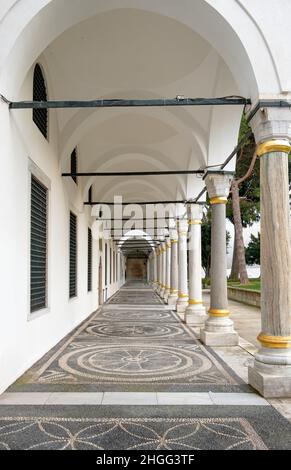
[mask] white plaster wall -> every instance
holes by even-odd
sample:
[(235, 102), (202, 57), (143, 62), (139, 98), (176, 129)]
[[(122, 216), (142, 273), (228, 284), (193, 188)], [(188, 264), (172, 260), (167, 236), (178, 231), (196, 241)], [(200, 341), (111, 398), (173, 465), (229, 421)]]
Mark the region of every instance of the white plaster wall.
[[(57, 123), (54, 111), (49, 113), (49, 141), (45, 140), (33, 122), (31, 111), (9, 113), (6, 105), (0, 104), (1, 167), (2, 175), (0, 188), (1, 230), (0, 257), (1, 262), (0, 277), (1, 317), (0, 342), (0, 394), (28, 368), (98, 307), (98, 276), (99, 244), (98, 240), (93, 240), (93, 267), (92, 292), (87, 293), (87, 231), (92, 222), (89, 209), (83, 210), (81, 185), (77, 187), (71, 179), (64, 180), (60, 175), (58, 152)], [(29, 253), (30, 209), (29, 204), (30, 192), (29, 163), (31, 159), (50, 181), (49, 202), (48, 265), (48, 309), (29, 315)], [(74, 211), (78, 217), (78, 296), (69, 300), (69, 210)], [(32, 73), (29, 73), (18, 99), (23, 99), (31, 94)], [(118, 287), (118, 282), (110, 286), (109, 294), (112, 295)]]

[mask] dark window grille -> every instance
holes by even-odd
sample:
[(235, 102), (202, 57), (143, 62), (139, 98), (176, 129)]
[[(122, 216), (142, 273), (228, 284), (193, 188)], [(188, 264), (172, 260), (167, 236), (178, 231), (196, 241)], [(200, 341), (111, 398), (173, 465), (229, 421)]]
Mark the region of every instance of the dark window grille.
[[(33, 82), (33, 101), (47, 101), (47, 93), (45, 81), (42, 70), (39, 64), (36, 64), (34, 69)], [(48, 111), (45, 107), (44, 109), (33, 109), (33, 120), (36, 125), (45, 138), (47, 139), (48, 129)]]
[[(76, 150), (76, 148), (72, 151), (71, 156), (71, 173), (77, 173), (78, 169), (77, 148)], [(72, 176), (73, 181), (77, 184), (77, 176)]]
[(46, 187), (42, 184), (32, 174), (31, 179), (31, 219), (30, 242), (30, 311), (34, 312), (47, 306), (47, 213), (48, 191)]
[(92, 231), (89, 227), (88, 230), (88, 292), (92, 291)]
[(91, 185), (88, 192), (88, 201), (91, 202), (92, 202), (92, 185)]
[(76, 215), (70, 212), (70, 225), (69, 230), (70, 230), (69, 253), (69, 297), (71, 298), (77, 296), (77, 219)]

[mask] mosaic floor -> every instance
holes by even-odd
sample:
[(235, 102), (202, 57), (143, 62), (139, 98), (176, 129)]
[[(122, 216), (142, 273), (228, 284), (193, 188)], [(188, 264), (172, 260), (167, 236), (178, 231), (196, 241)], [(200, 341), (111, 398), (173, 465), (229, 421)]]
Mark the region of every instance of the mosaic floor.
[(159, 450), (234, 449), (260, 450), (273, 449), (291, 449), (291, 424), (284, 418), (265, 400), (260, 397), (211, 349), (203, 346), (188, 327), (181, 322), (178, 316), (166, 307), (148, 285), (140, 283), (128, 283), (100, 309), (50, 351), (18, 380), (0, 399), (0, 450), (17, 449), (54, 449), (58, 450), (73, 449), (108, 450), (119, 449)]
[(225, 450), (248, 450), (291, 449), (291, 425), (274, 410), (270, 407), (222, 407), (209, 410), (207, 406), (195, 407), (180, 407), (178, 410), (168, 406), (160, 407), (154, 410), (150, 406), (124, 407), (113, 406), (107, 407), (78, 406), (52, 407), (27, 406), (10, 409), (0, 408), (0, 450), (17, 449), (44, 450), (48, 449), (61, 450), (71, 449), (88, 450), (128, 449), (147, 450)]
[[(134, 288), (129, 284), (118, 292), (108, 303), (32, 368), (12, 387), (12, 391), (89, 391), (97, 390), (144, 391), (236, 391), (247, 386), (209, 349), (200, 344), (187, 326), (183, 324), (175, 313), (165, 307), (155, 293), (147, 288)], [(143, 307), (138, 306), (136, 298), (143, 303)]]

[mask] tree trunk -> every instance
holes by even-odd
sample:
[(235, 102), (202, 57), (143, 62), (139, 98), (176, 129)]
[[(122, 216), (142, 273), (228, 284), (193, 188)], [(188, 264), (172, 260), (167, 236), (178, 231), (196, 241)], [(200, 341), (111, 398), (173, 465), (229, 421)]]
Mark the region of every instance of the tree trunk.
[(246, 266), (245, 255), (245, 251), (243, 235), (243, 229), (241, 220), (241, 216), (239, 194), (239, 189), (237, 181), (233, 180), (231, 188), (232, 196), (232, 203), (233, 215), (235, 231), (235, 244), (236, 254), (238, 266), (239, 275), (241, 284), (248, 284), (249, 282)]
[(230, 279), (235, 281), (239, 281), (239, 268), (237, 254), (237, 239), (234, 233), (234, 242), (233, 251), (232, 266), (230, 275)]

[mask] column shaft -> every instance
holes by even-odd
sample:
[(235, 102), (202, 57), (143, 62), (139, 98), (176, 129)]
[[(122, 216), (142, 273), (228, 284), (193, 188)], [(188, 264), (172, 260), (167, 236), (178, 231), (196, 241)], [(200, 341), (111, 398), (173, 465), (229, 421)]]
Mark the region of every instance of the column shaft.
[(174, 310), (176, 308), (176, 304), (178, 299), (178, 240), (179, 239), (175, 238), (171, 240), (171, 268), (170, 289), (170, 294), (168, 298), (168, 304), (173, 306)]
[(211, 226), (211, 288), (209, 316), (205, 324), (205, 329), (201, 330), (200, 338), (203, 343), (212, 346), (233, 346), (238, 344), (238, 335), (233, 328), (233, 323), (229, 316), (227, 292), (226, 225), (226, 206), (230, 183), (231, 179), (229, 174), (219, 171), (209, 171), (206, 175), (205, 180), (210, 199), (212, 211)]
[(163, 299), (164, 297), (166, 286), (166, 242), (163, 243), (162, 256), (162, 288), (160, 294), (160, 295)]
[(202, 277), (201, 254), (201, 228), (202, 210), (199, 205), (191, 205), (190, 208), (189, 233), (189, 242), (188, 246), (189, 252), (189, 304), (186, 310), (185, 318), (185, 322), (196, 326), (203, 326), (207, 318), (202, 299)]
[(166, 281), (165, 283), (166, 287), (165, 288), (164, 299), (167, 303), (170, 293), (171, 269), (171, 243), (169, 239), (166, 244)]
[(212, 207), (212, 220), (211, 243), (211, 288), (210, 313), (215, 310), (224, 310), (228, 311), (227, 282), (227, 271), (226, 248), (226, 209), (225, 204), (214, 204)]
[(179, 291), (177, 305), (177, 312), (184, 314), (186, 309), (188, 305), (188, 285), (187, 252), (187, 230), (188, 222), (183, 220), (179, 222), (178, 235), (178, 261), (179, 275), (178, 279), (179, 287), (178, 286)]
[[(288, 153), (291, 147), (288, 141), (273, 141), (258, 146), (258, 156), (260, 154), (261, 211), (261, 312), (262, 330), (258, 337), (262, 346), (255, 356), (254, 366), (249, 367), (249, 383), (265, 397), (291, 397), (291, 242), (290, 237), (291, 231), (289, 197), (288, 162)], [(270, 147), (270, 152), (266, 151)]]

